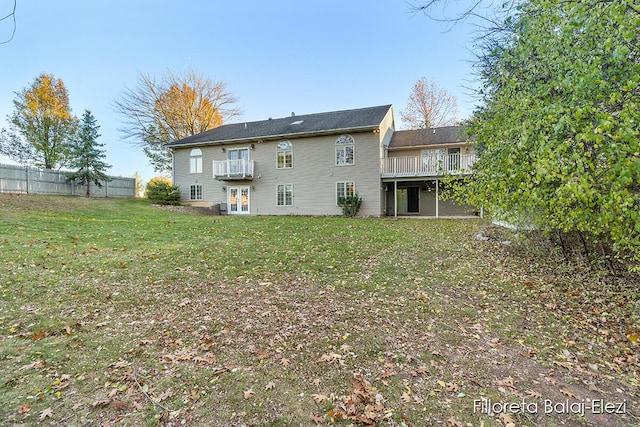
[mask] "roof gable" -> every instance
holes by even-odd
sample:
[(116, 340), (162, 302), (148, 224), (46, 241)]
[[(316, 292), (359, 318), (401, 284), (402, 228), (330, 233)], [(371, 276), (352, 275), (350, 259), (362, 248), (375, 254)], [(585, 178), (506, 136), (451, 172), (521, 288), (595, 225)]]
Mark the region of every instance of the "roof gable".
[(375, 107), (302, 115), (293, 115), (289, 117), (259, 121), (238, 123), (221, 126), (168, 144), (168, 146), (175, 148), (182, 146), (217, 144), (262, 139), (290, 138), (310, 135), (353, 132), (359, 130), (364, 131), (378, 127), (390, 109), (392, 105)]
[(431, 145), (439, 145), (468, 142), (469, 138), (466, 133), (464, 126), (449, 126), (445, 127), (398, 131), (394, 132), (389, 145), (389, 149), (395, 149)]

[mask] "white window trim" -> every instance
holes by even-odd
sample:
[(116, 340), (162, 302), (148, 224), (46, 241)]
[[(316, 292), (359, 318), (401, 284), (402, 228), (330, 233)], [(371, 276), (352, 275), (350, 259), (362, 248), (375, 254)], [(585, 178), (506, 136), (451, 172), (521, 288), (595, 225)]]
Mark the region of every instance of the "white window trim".
[[(344, 166), (355, 166), (356, 162), (355, 143), (355, 139), (350, 135), (342, 135), (336, 139), (335, 143), (334, 160), (335, 166), (341, 167)], [(353, 155), (352, 156), (352, 162), (338, 163), (338, 154), (340, 150), (345, 150), (345, 154), (344, 158), (347, 159), (346, 152), (346, 147), (351, 147)], [(352, 142), (348, 143), (338, 143), (344, 137), (348, 138)]]
[(191, 150), (189, 158), (189, 168), (191, 174), (202, 173), (203, 171), (203, 156), (202, 151), (198, 148), (196, 148)]
[(251, 147), (247, 146), (245, 147), (239, 147), (227, 148), (225, 149), (227, 157), (227, 160), (229, 160), (231, 150), (232, 151), (237, 151), (246, 150), (247, 152), (247, 157), (246, 161), (251, 161), (251, 151), (252, 151)]
[(357, 191), (355, 181), (339, 181), (335, 183), (335, 200), (336, 206), (340, 206), (338, 204), (339, 191), (338, 193), (338, 187), (339, 183), (344, 185), (345, 193), (345, 197), (348, 197), (346, 190), (347, 186), (347, 184), (351, 184), (353, 187), (353, 195), (355, 195)]
[[(243, 185), (244, 186), (231, 186), (227, 187), (227, 211), (229, 215), (251, 215), (251, 187)], [(238, 189), (238, 196), (237, 211), (231, 211), (231, 193), (232, 189)], [(247, 190), (247, 211), (242, 211), (242, 192), (243, 188)]]
[[(189, 200), (194, 201), (204, 200), (203, 185), (201, 184), (191, 184), (189, 190)], [(200, 189), (200, 198), (197, 198), (198, 192), (196, 188), (195, 195), (196, 193), (196, 198), (191, 197), (193, 196), (192, 188), (194, 187), (199, 187)]]
[[(290, 183), (286, 183), (284, 184), (277, 184), (276, 187), (276, 206), (279, 207), (290, 207), (294, 206), (294, 185)], [(278, 200), (279, 193), (279, 189), (280, 185), (284, 187), (284, 196), (283, 200), (284, 204), (279, 204), (279, 198)], [(287, 192), (287, 186), (290, 186), (291, 198), (291, 204), (286, 204), (287, 200), (286, 198)]]
[[(277, 149), (276, 152), (276, 168), (280, 170), (285, 169), (293, 169), (294, 165), (294, 161), (293, 148), (289, 148), (285, 149)], [(291, 166), (286, 166), (286, 161), (282, 163), (285, 165), (282, 167), (279, 166), (279, 158), (282, 153), (285, 157), (285, 161), (286, 159), (286, 155), (287, 151), (291, 153)]]

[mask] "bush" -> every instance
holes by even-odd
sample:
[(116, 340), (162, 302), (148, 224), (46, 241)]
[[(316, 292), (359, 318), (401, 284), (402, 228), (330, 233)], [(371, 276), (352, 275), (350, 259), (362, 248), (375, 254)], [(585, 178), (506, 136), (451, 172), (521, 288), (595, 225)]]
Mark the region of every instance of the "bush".
[(355, 217), (362, 203), (362, 199), (356, 192), (354, 195), (345, 197), (338, 197), (338, 205), (342, 208), (343, 216), (348, 217)]
[(147, 184), (145, 192), (145, 195), (151, 202), (163, 205), (180, 205), (180, 195), (178, 187), (173, 185), (169, 179), (164, 177), (154, 177)]

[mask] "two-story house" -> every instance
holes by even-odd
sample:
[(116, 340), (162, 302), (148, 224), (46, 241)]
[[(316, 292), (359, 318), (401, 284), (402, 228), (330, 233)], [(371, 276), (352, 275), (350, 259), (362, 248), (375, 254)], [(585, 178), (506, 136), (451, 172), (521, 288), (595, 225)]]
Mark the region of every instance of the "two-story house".
[[(432, 136), (421, 143), (415, 142), (424, 136), (433, 134), (433, 130), (415, 131), (395, 131), (392, 105), (312, 114), (226, 125), (169, 144), (173, 154), (173, 181), (180, 189), (182, 203), (198, 206), (221, 205), (221, 212), (233, 215), (339, 215), (338, 197), (358, 193), (363, 200), (359, 216), (406, 215), (446, 215), (468, 211), (446, 209), (437, 196), (438, 180), (447, 169), (466, 174), (472, 161), (466, 156), (472, 153), (462, 135), (457, 133), (448, 141), (436, 130), (439, 139)], [(415, 156), (415, 171), (409, 164)]]

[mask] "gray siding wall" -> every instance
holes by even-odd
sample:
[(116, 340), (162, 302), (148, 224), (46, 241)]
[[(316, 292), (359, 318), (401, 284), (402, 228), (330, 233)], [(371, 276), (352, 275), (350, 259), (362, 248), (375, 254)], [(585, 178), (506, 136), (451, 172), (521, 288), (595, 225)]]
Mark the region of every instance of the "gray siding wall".
[[(378, 159), (378, 173), (380, 171), (380, 162), (387, 154), (387, 148), (389, 145), (395, 129), (393, 109), (391, 107), (381, 123), (380, 128), (380, 138)], [(380, 183), (380, 194), (379, 215), (385, 215), (386, 210), (385, 201), (386, 197), (384, 184)], [(378, 179), (380, 182), (380, 175), (378, 174)]]
[[(250, 159), (254, 161), (254, 179), (245, 181), (220, 181), (213, 178), (213, 160), (226, 160), (228, 154), (222, 151), (222, 145), (199, 147), (203, 154), (203, 172), (198, 174), (189, 174), (189, 156), (191, 148), (175, 149), (174, 154), (174, 183), (179, 186), (183, 202), (200, 206), (208, 206), (219, 203), (227, 203), (227, 194), (229, 187), (250, 186), (250, 215), (341, 215), (341, 209), (336, 204), (336, 183), (353, 181), (357, 191), (364, 201), (358, 215), (365, 216), (381, 216), (383, 203), (380, 176), (380, 140), (387, 135), (392, 119), (385, 118), (385, 123), (378, 132), (351, 133), (355, 141), (355, 165), (335, 166), (335, 143), (337, 135), (290, 139), (293, 145), (293, 169), (277, 169), (276, 146), (280, 140), (257, 142), (253, 142), (254, 148), (249, 151)], [(277, 206), (277, 184), (293, 184), (294, 197), (292, 206)], [(189, 189), (191, 184), (202, 184), (204, 201), (195, 202), (189, 201)], [(251, 143), (225, 144), (225, 149), (251, 147)]]
[[(190, 155), (192, 148), (174, 150), (173, 157), (173, 184), (179, 187), (181, 195), (181, 201), (186, 204), (190, 204), (196, 206), (208, 207), (225, 201), (219, 194), (223, 183), (213, 178), (213, 159), (220, 160), (227, 157), (225, 153), (221, 153), (221, 146), (201, 147), (202, 155), (202, 173), (190, 173)], [(190, 201), (190, 186), (194, 184), (202, 184), (203, 188), (203, 201)]]

